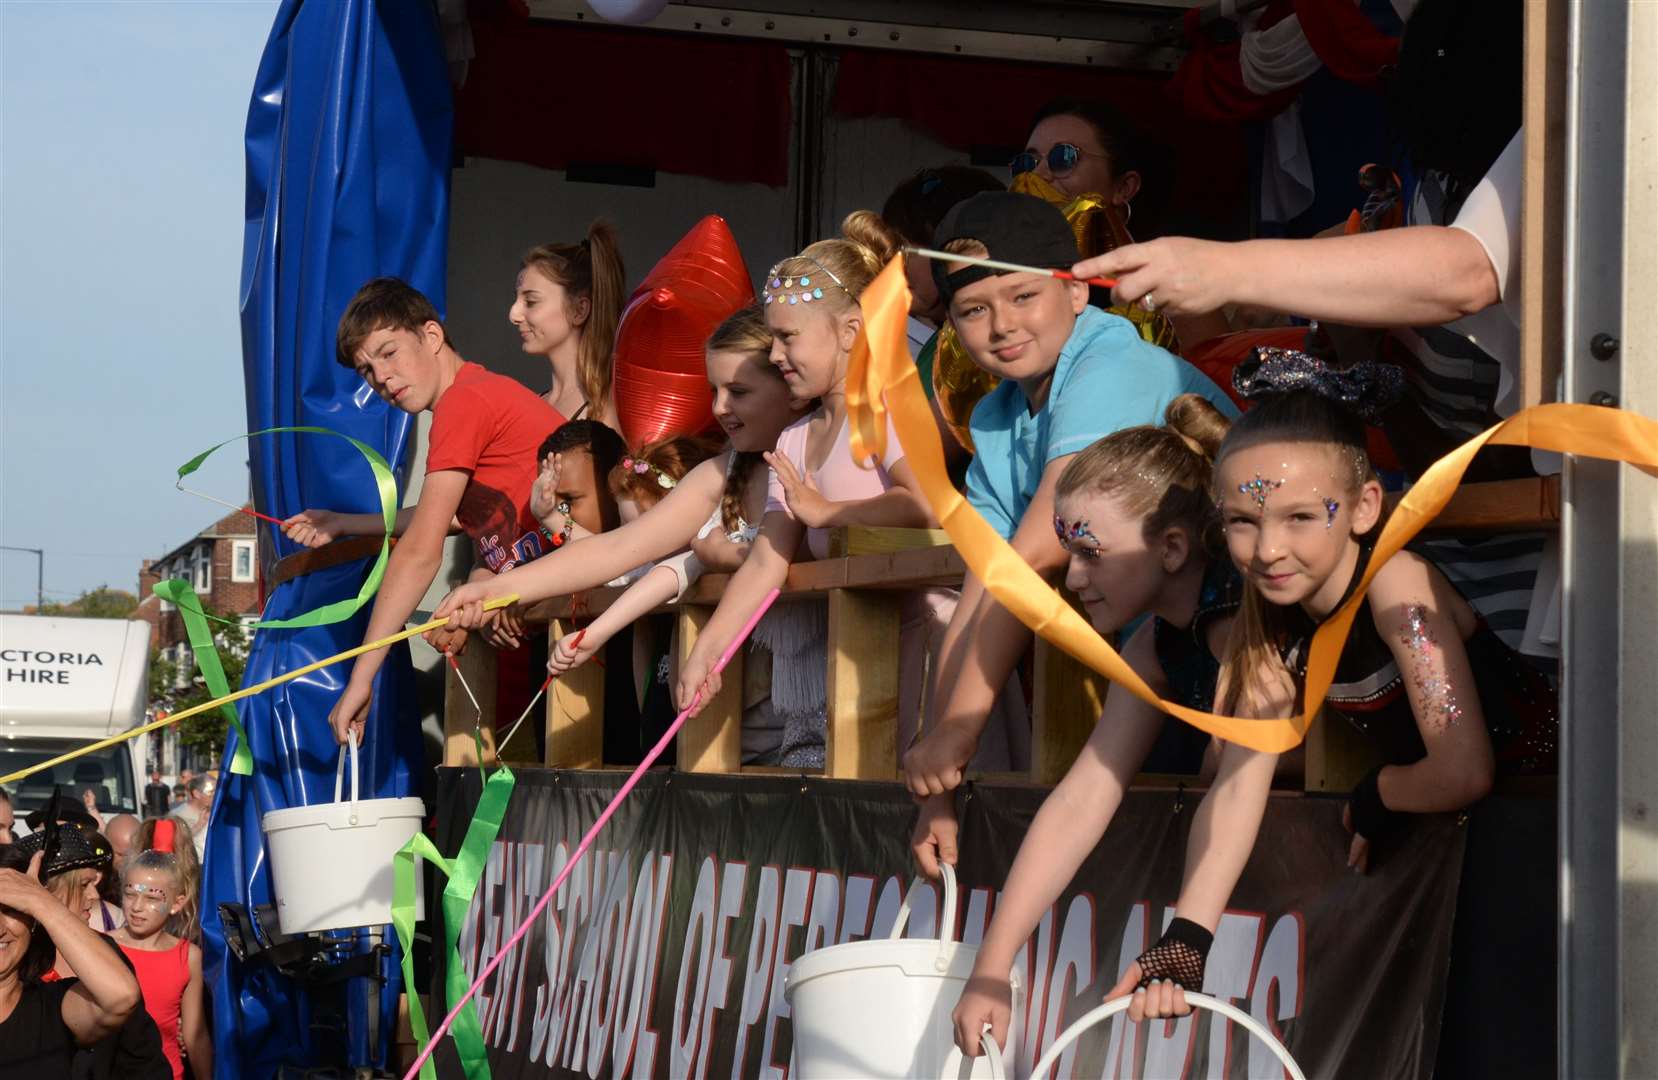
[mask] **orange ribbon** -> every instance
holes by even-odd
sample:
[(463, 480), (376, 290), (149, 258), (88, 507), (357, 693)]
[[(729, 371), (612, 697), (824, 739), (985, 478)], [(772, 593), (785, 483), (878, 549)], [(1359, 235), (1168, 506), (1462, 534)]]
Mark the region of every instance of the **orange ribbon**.
[(905, 330), (910, 298), (900, 259), (894, 259), (860, 297), (865, 326), (850, 357), (847, 390), (853, 458), (859, 463), (883, 456), (888, 408), (908, 461), (937, 517), (963, 559), (993, 597), (1035, 633), (1147, 703), (1221, 739), (1264, 752), (1282, 753), (1300, 744), (1321, 706), (1358, 607), (1378, 569), (1436, 517), (1448, 502), (1477, 451), (1490, 442), (1627, 462), (1658, 477), (1658, 422), (1627, 411), (1576, 404), (1541, 405), (1523, 411), (1470, 440), (1433, 464), (1396, 506), (1376, 542), (1376, 551), (1354, 594), (1315, 633), (1310, 650), (1302, 715), (1281, 719), (1244, 719), (1210, 714), (1159, 698), (1119, 655), (967, 502), (949, 480), (934, 419), (907, 349)]

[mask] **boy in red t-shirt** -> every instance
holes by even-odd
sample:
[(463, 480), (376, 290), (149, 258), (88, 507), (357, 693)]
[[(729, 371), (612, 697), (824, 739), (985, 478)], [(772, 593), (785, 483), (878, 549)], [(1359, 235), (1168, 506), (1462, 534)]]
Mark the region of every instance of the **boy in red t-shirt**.
[[(356, 370), (383, 399), (409, 414), (432, 410), (426, 474), (418, 505), (400, 511), (394, 531), (401, 537), (391, 556), (368, 623), (365, 642), (387, 636), (402, 629), (439, 570), (445, 536), (456, 527), (472, 537), (483, 569), (498, 573), (532, 560), (550, 548), (530, 508), (531, 489), (537, 475), (537, 448), (565, 420), (551, 405), (518, 382), (463, 360), (449, 343), (437, 311), (424, 295), (396, 278), (378, 278), (361, 287), (338, 323), (337, 362)], [(384, 527), (380, 516), (307, 510), (286, 520), (284, 533), (297, 542), (316, 547), (344, 534), (378, 534)], [(351, 727), (361, 735), (371, 697), (373, 679), (387, 655), (384, 649), (360, 655), (329, 720), (342, 743)]]

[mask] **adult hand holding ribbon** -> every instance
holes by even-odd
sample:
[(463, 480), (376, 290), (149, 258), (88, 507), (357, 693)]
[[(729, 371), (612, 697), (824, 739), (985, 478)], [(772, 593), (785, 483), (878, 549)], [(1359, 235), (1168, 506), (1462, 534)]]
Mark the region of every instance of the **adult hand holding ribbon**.
[(1301, 715), (1262, 721), (1219, 716), (1160, 699), (1108, 643), (972, 508), (950, 482), (944, 463), (937, 428), (907, 349), (905, 331), (909, 300), (901, 259), (894, 259), (859, 298), (865, 322), (849, 363), (847, 399), (853, 457), (860, 463), (883, 453), (888, 409), (909, 463), (933, 509), (966, 564), (998, 602), (1035, 633), (1151, 705), (1217, 737), (1263, 752), (1280, 753), (1298, 746), (1321, 707), (1350, 628), (1374, 574), (1446, 506), (1477, 451), (1487, 443), (1523, 446), (1626, 462), (1658, 476), (1658, 422), (1630, 412), (1600, 406), (1557, 404), (1530, 407), (1463, 444), (1429, 467), (1393, 511), (1381, 533), (1365, 574), (1345, 604), (1323, 623), (1312, 639)]

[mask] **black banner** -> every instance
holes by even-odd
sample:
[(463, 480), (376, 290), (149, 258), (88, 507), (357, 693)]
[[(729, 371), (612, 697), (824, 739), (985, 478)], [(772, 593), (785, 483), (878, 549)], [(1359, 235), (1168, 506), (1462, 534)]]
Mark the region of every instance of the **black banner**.
[[(898, 784), (654, 772), (639, 784), (524, 940), (479, 993), (480, 1015), (495, 1077), (787, 1077), (792, 1026), (782, 987), (790, 964), (806, 950), (888, 934), (913, 871), (907, 847), (914, 806)], [(1203, 990), (1233, 1003), (1277, 1031), (1308, 1076), (1431, 1077), (1436, 1053), (1465, 834), (1451, 817), (1425, 817), (1363, 877), (1347, 869), (1339, 800), (1287, 797), (1270, 802), (1259, 842), (1218, 928)], [(1136, 792), (1024, 950), (1025, 1005), (1015, 1020), (1021, 1076), (1070, 1021), (1094, 1006), (1131, 960), (1162, 932), (1178, 892), (1195, 797)], [(623, 774), (525, 769), (461, 937), (461, 955), (474, 973), (526, 916), (619, 785)], [(1092, 1030), (1061, 1059), (1057, 1075), (1097, 1077), (1275, 1077), (1284, 1075), (1266, 1049), (1229, 1021), (1200, 1013), (1180, 1021), (1130, 1025), (1122, 1017)], [(979, 942), (1018, 845), (1045, 792), (1038, 789), (976, 787), (962, 798), (960, 940)], [(439, 847), (456, 850), (479, 794), (477, 770), (446, 769), (439, 780)], [(908, 934), (934, 937), (940, 897), (920, 900)], [(438, 1051), (440, 1076), (460, 1075), (448, 1045)], [(440, 970), (432, 982), (434, 1007), (443, 1002)]]

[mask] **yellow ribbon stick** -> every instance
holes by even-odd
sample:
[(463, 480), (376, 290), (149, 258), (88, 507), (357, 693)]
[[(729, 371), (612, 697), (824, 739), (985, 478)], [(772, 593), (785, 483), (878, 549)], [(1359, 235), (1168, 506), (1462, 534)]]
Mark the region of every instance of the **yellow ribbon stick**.
[[(0, 785), (8, 785), (34, 774), (180, 721), (256, 694), (333, 664), (385, 647), (448, 624), (447, 617), (409, 628), (375, 641), (363, 644), (274, 677), (251, 687), (247, 687), (75, 750), (0, 778)], [(494, 610), (517, 602), (519, 596), (515, 594), (484, 603), (484, 610)]]
[(847, 388), (852, 454), (859, 463), (883, 453), (888, 408), (908, 461), (932, 508), (966, 564), (995, 599), (1035, 633), (1147, 703), (1217, 737), (1263, 752), (1281, 753), (1298, 746), (1319, 711), (1356, 612), (1375, 573), (1439, 513), (1451, 497), (1476, 452), (1489, 442), (1624, 461), (1658, 477), (1658, 422), (1630, 412), (1598, 406), (1553, 403), (1527, 409), (1460, 446), (1432, 465), (1397, 505), (1379, 536), (1367, 571), (1348, 601), (1320, 626), (1311, 643), (1302, 715), (1281, 719), (1240, 719), (1203, 712), (1159, 698), (1119, 655), (968, 503), (949, 481), (935, 422), (907, 348), (905, 331), (910, 298), (900, 259), (895, 258), (859, 298), (865, 325), (850, 357)]

